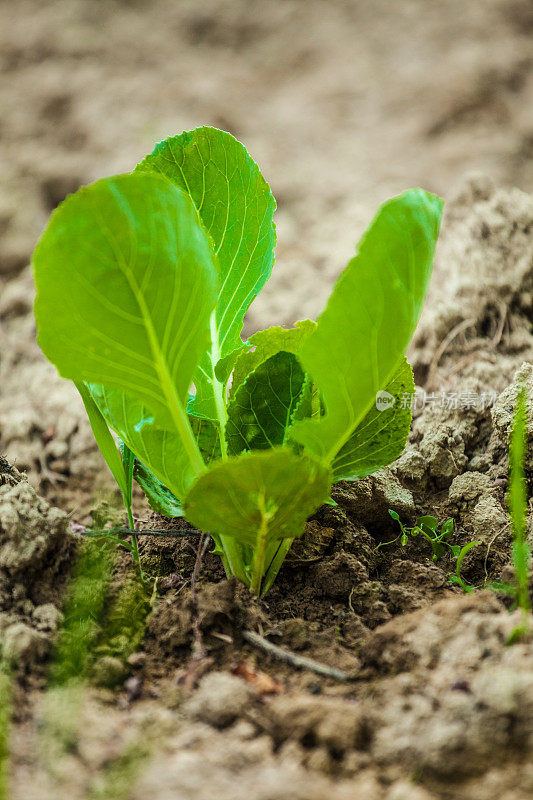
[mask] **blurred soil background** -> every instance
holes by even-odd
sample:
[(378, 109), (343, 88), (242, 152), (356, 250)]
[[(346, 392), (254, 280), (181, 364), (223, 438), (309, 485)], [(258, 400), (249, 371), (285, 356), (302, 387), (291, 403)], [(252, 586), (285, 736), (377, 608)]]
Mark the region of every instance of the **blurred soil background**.
[(0, 4), (1, 136), (0, 165), (0, 274), (6, 282), (25, 267), (36, 240), (54, 206), (79, 185), (114, 172), (127, 171), (162, 138), (197, 126), (212, 125), (229, 131), (243, 141), (269, 181), (278, 202), (278, 262), (269, 290), (249, 318), (252, 326), (317, 315), (332, 282), (354, 250), (355, 243), (380, 201), (415, 184), (448, 197), (467, 171), (484, 171), (499, 185), (533, 188), (533, 4), (527, 0), (280, 0), (169, 0), (114, 2), (107, 0), (63, 0), (52, 2), (2, 0)]

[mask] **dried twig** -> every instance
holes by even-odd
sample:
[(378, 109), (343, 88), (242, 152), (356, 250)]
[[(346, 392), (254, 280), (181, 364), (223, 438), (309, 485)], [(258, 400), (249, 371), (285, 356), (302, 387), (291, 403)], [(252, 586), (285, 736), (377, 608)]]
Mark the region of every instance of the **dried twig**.
[(500, 313), (500, 320), (495, 334), (493, 338), (491, 344), (495, 347), (499, 344), (502, 338), (505, 326), (507, 320), (508, 310), (508, 306), (502, 301), (498, 301), (498, 309)]
[[(201, 536), (202, 532), (195, 528), (156, 529), (137, 530), (133, 531), (129, 528), (125, 527), (122, 528), (83, 529), (81, 530), (76, 529), (72, 531), (81, 535), (94, 536), (105, 535), (110, 533), (116, 535), (131, 536), (132, 532), (137, 536), (150, 536), (161, 537), (168, 536), (181, 537), (191, 535)], [(72, 523), (72, 525), (77, 525), (77, 523)]]
[(352, 678), (349, 674), (339, 669), (333, 668), (309, 658), (298, 655), (274, 644), (253, 631), (245, 630), (242, 634), (244, 640), (250, 644), (262, 650), (268, 654), (288, 664), (300, 669), (307, 669), (325, 677), (340, 681), (348, 681)]

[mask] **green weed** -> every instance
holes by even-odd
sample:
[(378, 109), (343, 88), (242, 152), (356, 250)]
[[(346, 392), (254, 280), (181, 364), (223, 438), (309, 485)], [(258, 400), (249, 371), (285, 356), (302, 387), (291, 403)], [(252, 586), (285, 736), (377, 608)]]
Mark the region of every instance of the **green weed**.
[(437, 562), (445, 553), (448, 548), (453, 557), (457, 559), (455, 574), (449, 576), (450, 582), (460, 586), (467, 593), (472, 592), (476, 587), (466, 583), (460, 573), (463, 560), (469, 551), (480, 543), (479, 541), (472, 541), (463, 546), (452, 544), (446, 540), (454, 532), (454, 522), (452, 518), (446, 519), (442, 524), (439, 531), (439, 523), (436, 517), (429, 515), (422, 516), (417, 519), (414, 526), (408, 527), (402, 523), (397, 512), (389, 509), (389, 514), (400, 526), (401, 534), (393, 540), (377, 547), (382, 547), (396, 542), (400, 539), (402, 547), (406, 545), (410, 537), (414, 538), (421, 536), (425, 538), (431, 546), (433, 562)]

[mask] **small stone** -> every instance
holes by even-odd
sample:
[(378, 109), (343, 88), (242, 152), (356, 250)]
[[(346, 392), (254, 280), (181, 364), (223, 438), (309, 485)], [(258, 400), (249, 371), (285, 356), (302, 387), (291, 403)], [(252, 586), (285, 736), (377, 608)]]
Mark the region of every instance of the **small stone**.
[(187, 714), (216, 727), (222, 728), (231, 724), (249, 707), (252, 697), (252, 693), (248, 686), (240, 679), (224, 672), (212, 672), (203, 678), (196, 693), (185, 703), (184, 710)]
[(35, 663), (43, 660), (48, 650), (49, 646), (48, 638), (42, 633), (21, 622), (17, 622), (7, 627), (4, 631), (1, 646), (2, 657), (11, 665), (27, 668)]
[(92, 674), (94, 683), (98, 686), (106, 688), (113, 688), (124, 682), (128, 670), (125, 665), (119, 658), (112, 656), (103, 656), (94, 665)]
[(463, 474), (456, 476), (453, 480), (449, 490), (449, 501), (456, 504), (466, 501), (473, 501), (482, 495), (490, 487), (490, 477), (479, 472), (467, 472)]
[(56, 631), (63, 618), (63, 616), (59, 609), (51, 603), (47, 603), (34, 608), (32, 616), (39, 630)]
[(131, 653), (127, 660), (128, 665), (135, 669), (141, 667), (145, 663), (147, 658), (147, 654), (142, 651)]

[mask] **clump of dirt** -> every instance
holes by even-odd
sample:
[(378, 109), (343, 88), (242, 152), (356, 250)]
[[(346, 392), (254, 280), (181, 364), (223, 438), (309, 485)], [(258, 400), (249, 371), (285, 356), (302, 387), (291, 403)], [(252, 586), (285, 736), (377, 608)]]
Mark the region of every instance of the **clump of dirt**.
[(74, 550), (74, 537), (70, 534), (66, 515), (37, 495), (29, 483), (12, 469), (3, 467), (0, 477), (8, 479), (0, 488), (0, 624), (1, 638), (0, 655), (9, 662), (26, 670), (32, 668), (47, 654), (61, 619), (62, 589), (69, 571), (68, 566)]
[(531, 766), (533, 687), (530, 643), (525, 642), (506, 649), (505, 643), (520, 620), (520, 613), (506, 614), (492, 593), (444, 599), (430, 608), (397, 617), (370, 634), (360, 652), (362, 669), (358, 681), (317, 697), (300, 690), (265, 701), (232, 675), (216, 672), (203, 678), (196, 693), (180, 708), (190, 721), (169, 739), (139, 783), (134, 797), (149, 795), (155, 798), (207, 796), (214, 781), (218, 798), (287, 798), (287, 780), (291, 779), (292, 796), (309, 800), (324, 796), (341, 799), (362, 795), (381, 800), (453, 800), (457, 797), (481, 800), (490, 792), (517, 800), (526, 800), (533, 789), (533, 773)]
[(521, 191), (498, 189), (484, 176), (473, 176), (446, 206), (443, 228), (439, 242), (436, 271), (439, 277), (446, 276), (446, 294), (438, 283), (433, 292), (440, 293), (448, 299), (427, 305), (413, 342), (411, 353), (416, 382), (430, 392), (453, 391), (461, 387), (462, 391), (502, 392), (521, 362), (533, 362), (533, 339), (531, 335), (533, 292), (533, 197)]

